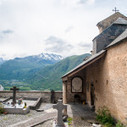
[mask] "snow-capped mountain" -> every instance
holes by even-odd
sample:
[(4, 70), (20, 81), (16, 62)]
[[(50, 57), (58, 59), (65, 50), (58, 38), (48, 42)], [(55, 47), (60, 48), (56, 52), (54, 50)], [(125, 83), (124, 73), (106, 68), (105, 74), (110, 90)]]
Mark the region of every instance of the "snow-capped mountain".
[(33, 57), (31, 58), (41, 60), (48, 61), (57, 62), (63, 59), (64, 58), (60, 55), (54, 54), (44, 53), (40, 53), (42, 54), (31, 56), (28, 57)]
[[(19, 57), (12, 59), (9, 60), (4, 62), (4, 63), (0, 65), (0, 79), (14, 79), (18, 80), (16, 79), (25, 80), (27, 76), (28, 78), (35, 73), (38, 73), (36, 72), (43, 70), (47, 65), (47, 67), (51, 65), (55, 64), (61, 60), (62, 58), (62, 56), (54, 54), (42, 53), (38, 55), (34, 55), (21, 58)], [(46, 69), (45, 73), (47, 71)]]
[(46, 53), (42, 53), (38, 55), (37, 56), (37, 57), (42, 59), (49, 60), (53, 60), (58, 61), (63, 59), (64, 58), (60, 55), (52, 54)]
[(46, 64), (44, 65), (49, 64), (54, 64), (58, 62), (64, 58), (60, 55), (54, 54), (44, 53), (40, 53), (42, 54), (29, 56), (22, 58), (15, 58), (15, 60), (21, 60), (19, 61), (23, 60), (21, 61), (27, 61), (28, 63), (28, 61), (32, 63), (36, 63), (40, 65), (42, 64)]

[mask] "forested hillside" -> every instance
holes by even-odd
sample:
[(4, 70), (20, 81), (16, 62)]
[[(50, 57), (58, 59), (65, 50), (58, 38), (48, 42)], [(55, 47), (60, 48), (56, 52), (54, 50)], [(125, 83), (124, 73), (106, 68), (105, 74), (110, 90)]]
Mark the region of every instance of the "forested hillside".
[(11, 89), (9, 88), (15, 85), (15, 86), (20, 87), (21, 90), (48, 90), (52, 89), (56, 90), (60, 90), (62, 89), (62, 85), (61, 76), (63, 75), (75, 67), (82, 62), (85, 58), (90, 56), (90, 54), (82, 54), (84, 55), (79, 55), (71, 56), (61, 60), (59, 58), (59, 60), (55, 58), (55, 61), (53, 58), (52, 60), (48, 58), (49, 59), (43, 57), (43, 59), (42, 59), (35, 57), (29, 56), (31, 57), (20, 58), (16, 58), (12, 60), (7, 61), (0, 66), (0, 84), (2, 84), (3, 85), (5, 89)]

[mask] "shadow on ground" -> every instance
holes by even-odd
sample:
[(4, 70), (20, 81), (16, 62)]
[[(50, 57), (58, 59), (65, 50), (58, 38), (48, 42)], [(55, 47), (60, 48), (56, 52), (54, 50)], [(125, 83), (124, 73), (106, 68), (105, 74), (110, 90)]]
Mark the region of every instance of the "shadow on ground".
[(70, 114), (73, 118), (73, 127), (91, 127), (91, 123), (95, 123), (96, 121), (96, 116), (95, 112), (91, 111), (91, 110), (88, 105), (78, 104), (70, 104), (70, 109), (68, 110), (72, 110), (68, 112), (72, 114)]

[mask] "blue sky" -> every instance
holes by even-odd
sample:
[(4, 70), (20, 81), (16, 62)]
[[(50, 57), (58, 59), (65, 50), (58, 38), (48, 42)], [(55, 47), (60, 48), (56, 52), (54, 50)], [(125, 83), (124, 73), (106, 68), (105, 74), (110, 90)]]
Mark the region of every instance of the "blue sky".
[(91, 51), (92, 47), (92, 40), (95, 36), (99, 34), (96, 24), (100, 21), (114, 13), (112, 10), (115, 6), (119, 9), (121, 13), (127, 16), (127, 1), (125, 0), (68, 0), (0, 0), (0, 40), (0, 57), (3, 57), (4, 59), (8, 59), (16, 57), (22, 57), (30, 55), (38, 54), (44, 52), (54, 53), (59, 54), (65, 57), (67, 56), (74, 55), (82, 54)]

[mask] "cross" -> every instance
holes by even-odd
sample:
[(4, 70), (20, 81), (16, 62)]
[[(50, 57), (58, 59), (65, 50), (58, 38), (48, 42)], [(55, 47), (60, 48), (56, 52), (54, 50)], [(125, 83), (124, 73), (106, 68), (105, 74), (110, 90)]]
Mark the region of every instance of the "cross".
[(12, 86), (14, 87), (9, 89), (12, 90), (13, 90), (13, 104), (16, 104), (16, 90), (18, 90), (20, 89), (15, 87), (17, 86)]
[(115, 7), (112, 11), (116, 12), (115, 13), (120, 11), (116, 9), (118, 8)]
[(67, 109), (67, 105), (63, 105), (62, 102), (62, 100), (58, 100), (58, 103), (55, 105), (53, 105), (53, 108), (58, 110), (57, 115), (57, 123), (56, 127), (65, 127), (64, 124), (62, 116), (62, 111), (63, 109)]

